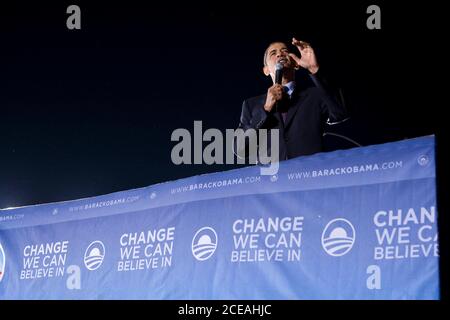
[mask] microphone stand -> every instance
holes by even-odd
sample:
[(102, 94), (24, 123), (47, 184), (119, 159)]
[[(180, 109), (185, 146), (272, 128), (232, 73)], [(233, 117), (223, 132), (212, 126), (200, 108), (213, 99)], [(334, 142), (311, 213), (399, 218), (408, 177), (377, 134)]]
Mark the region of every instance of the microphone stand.
[(330, 132), (325, 132), (324, 131), (323, 136), (329, 135), (339, 137), (352, 143), (359, 147), (362, 147), (362, 145), (355, 141), (343, 135), (338, 134)]

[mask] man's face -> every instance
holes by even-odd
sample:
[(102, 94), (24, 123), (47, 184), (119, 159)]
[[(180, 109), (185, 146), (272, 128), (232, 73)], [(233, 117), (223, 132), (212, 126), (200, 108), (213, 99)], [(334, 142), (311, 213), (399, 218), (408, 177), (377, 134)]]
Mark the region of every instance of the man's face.
[(282, 64), (285, 69), (294, 69), (295, 65), (291, 57), (289, 57), (289, 50), (285, 44), (280, 42), (275, 42), (277, 43), (273, 43), (268, 47), (265, 62), (267, 63), (264, 67), (264, 73), (267, 75), (274, 75), (276, 66), (278, 62)]

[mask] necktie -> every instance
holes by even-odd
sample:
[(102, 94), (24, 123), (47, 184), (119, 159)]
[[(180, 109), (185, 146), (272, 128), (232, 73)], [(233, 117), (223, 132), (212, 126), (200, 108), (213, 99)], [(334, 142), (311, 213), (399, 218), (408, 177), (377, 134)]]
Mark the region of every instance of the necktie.
[[(286, 109), (284, 112), (281, 112), (282, 118), (284, 123), (286, 123), (287, 111)], [(289, 92), (289, 88), (287, 86), (283, 86), (283, 89), (286, 94), (289, 98), (290, 100), (290, 96), (288, 92)]]

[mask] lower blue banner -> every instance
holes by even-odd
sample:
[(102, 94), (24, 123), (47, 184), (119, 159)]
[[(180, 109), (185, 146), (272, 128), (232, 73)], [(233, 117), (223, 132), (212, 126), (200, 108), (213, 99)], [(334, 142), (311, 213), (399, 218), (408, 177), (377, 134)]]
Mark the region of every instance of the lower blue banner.
[(439, 262), (436, 201), (435, 144), (434, 135), (410, 140), (320, 154), (283, 161), (276, 175), (262, 176), (258, 166), (199, 176), (86, 199), (0, 210), (0, 299), (305, 299), (439, 299)]

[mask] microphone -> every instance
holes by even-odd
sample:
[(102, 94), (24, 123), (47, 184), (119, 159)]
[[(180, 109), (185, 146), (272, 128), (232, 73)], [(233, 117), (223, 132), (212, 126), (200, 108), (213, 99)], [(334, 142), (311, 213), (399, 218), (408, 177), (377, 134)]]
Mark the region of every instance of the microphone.
[(346, 136), (331, 132), (325, 132), (324, 131), (323, 136), (329, 135), (338, 137), (346, 140), (354, 144), (358, 147), (362, 147), (362, 145)]
[[(275, 68), (275, 83), (277, 84), (281, 84), (282, 82), (282, 77), (283, 69), (284, 67), (282, 63), (278, 62), (277, 61)], [(280, 120), (281, 118), (280, 124), (283, 129), (283, 133), (284, 131), (284, 125), (281, 114), (279, 112), (279, 104), (277, 101), (275, 104), (275, 111), (279, 114)]]
[(282, 77), (283, 67), (284, 67), (282, 63), (278, 62), (276, 65), (275, 78), (275, 83), (277, 84), (281, 84), (282, 82)]

